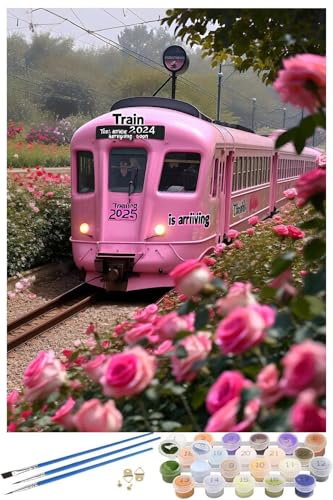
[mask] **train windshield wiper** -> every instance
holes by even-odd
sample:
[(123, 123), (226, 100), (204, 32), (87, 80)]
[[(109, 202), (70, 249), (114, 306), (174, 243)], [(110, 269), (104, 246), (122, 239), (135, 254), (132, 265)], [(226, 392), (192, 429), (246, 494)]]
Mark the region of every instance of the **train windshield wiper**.
[(128, 190), (128, 196), (130, 197), (132, 193), (134, 193), (136, 186), (137, 179), (138, 175), (138, 167), (136, 167), (134, 177), (132, 172), (131, 180), (129, 181)]

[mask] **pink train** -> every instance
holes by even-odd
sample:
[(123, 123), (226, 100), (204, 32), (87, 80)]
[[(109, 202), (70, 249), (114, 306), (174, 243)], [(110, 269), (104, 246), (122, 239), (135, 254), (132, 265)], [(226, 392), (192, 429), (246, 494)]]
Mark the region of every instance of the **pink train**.
[(75, 264), (84, 274), (86, 282), (110, 290), (133, 290), (173, 285), (169, 272), (178, 264), (189, 259), (200, 259), (224, 239), (230, 228), (241, 230), (248, 227), (247, 218), (256, 215), (263, 218), (270, 215), (285, 202), (283, 191), (293, 186), (299, 175), (316, 167), (319, 151), (306, 147), (299, 156), (290, 144), (277, 151), (274, 147), (275, 137), (263, 137), (241, 127), (224, 126), (213, 122), (188, 103), (164, 98), (139, 97), (121, 100), (113, 105), (110, 112), (96, 118), (82, 126), (74, 135), (71, 145), (72, 207), (72, 245)]

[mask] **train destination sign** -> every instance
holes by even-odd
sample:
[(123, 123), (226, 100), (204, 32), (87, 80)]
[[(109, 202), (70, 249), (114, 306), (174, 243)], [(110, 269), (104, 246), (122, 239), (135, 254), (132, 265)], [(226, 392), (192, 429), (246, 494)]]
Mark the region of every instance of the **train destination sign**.
[(165, 136), (165, 127), (158, 125), (137, 125), (134, 124), (130, 125), (114, 125), (96, 126), (96, 139), (114, 139), (123, 140), (146, 139), (152, 139), (163, 140)]

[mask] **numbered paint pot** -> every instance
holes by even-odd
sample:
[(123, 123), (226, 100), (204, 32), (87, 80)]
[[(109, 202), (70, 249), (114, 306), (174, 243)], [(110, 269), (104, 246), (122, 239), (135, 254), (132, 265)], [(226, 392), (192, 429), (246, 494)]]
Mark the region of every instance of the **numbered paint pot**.
[(159, 451), (162, 455), (167, 457), (170, 458), (176, 458), (180, 449), (180, 446), (175, 440), (171, 439), (165, 439), (159, 443)]
[(250, 438), (250, 444), (254, 449), (258, 455), (263, 455), (269, 444), (269, 438), (266, 434), (260, 433), (255, 433), (257, 434), (253, 434)]
[(332, 462), (326, 457), (316, 457), (311, 459), (309, 464), (309, 468), (311, 475), (313, 475), (318, 482), (322, 482), (326, 481), (329, 477), (330, 473), (332, 469)]
[(295, 491), (296, 495), (305, 498), (312, 496), (315, 486), (316, 482), (315, 478), (311, 475), (305, 474), (300, 474), (296, 476), (294, 480), (295, 484)]
[(283, 476), (282, 476), (276, 472), (270, 472), (264, 479), (265, 494), (270, 497), (275, 498), (280, 497), (283, 493), (285, 484), (285, 480)]
[(226, 450), (221, 446), (213, 446), (209, 455), (208, 460), (211, 466), (215, 467), (219, 466), (222, 462), (224, 460), (228, 457), (228, 454)]
[(181, 474), (181, 469), (180, 464), (176, 461), (167, 461), (163, 463), (162, 463), (160, 467), (160, 472), (162, 476), (162, 478), (165, 482), (172, 483), (175, 478)]
[(209, 475), (211, 471), (211, 466), (205, 461), (201, 460), (197, 460), (191, 464), (190, 469), (193, 478), (195, 482), (200, 483), (202, 483), (205, 477)]
[(203, 483), (204, 481), (205, 492), (208, 497), (213, 498), (217, 498), (223, 495), (224, 491), (224, 488), (225, 484), (223, 478), (219, 475), (210, 475), (205, 477)]
[(321, 456), (325, 455), (325, 449), (327, 442), (325, 435), (318, 433), (311, 433), (306, 436), (305, 441), (305, 445), (311, 449), (313, 450), (315, 456)]
[(263, 457), (261, 458), (256, 458), (250, 462), (249, 467), (250, 472), (253, 477), (254, 477), (256, 481), (260, 482), (264, 480), (264, 478), (270, 471), (271, 467), (270, 463), (267, 458)]
[(249, 463), (257, 456), (256, 451), (250, 446), (241, 446), (236, 452), (235, 456), (239, 461), (241, 468), (241, 470), (248, 470)]
[(268, 459), (271, 465), (272, 470), (273, 469), (278, 469), (280, 461), (286, 457), (286, 455), (283, 449), (277, 446), (270, 446), (265, 450), (264, 455), (264, 457)]
[(179, 450), (178, 457), (177, 457), (180, 463), (183, 468), (187, 468), (197, 459), (193, 453), (190, 446), (189, 446), (182, 448)]
[(295, 449), (294, 454), (295, 458), (296, 458), (300, 461), (303, 468), (308, 467), (309, 465), (310, 460), (314, 457), (314, 451), (307, 447), (299, 447)]
[(239, 475), (240, 471), (240, 464), (237, 458), (232, 457), (226, 459), (221, 463), (220, 468), (221, 474), (226, 481), (228, 482), (232, 482), (237, 475)]
[(190, 444), (188, 443), (185, 435), (181, 433), (176, 433), (172, 434), (168, 434), (166, 437), (166, 440), (174, 441), (175, 442), (181, 447), (185, 447)]
[(279, 465), (279, 469), (281, 473), (288, 482), (293, 481), (296, 476), (300, 473), (301, 469), (301, 464), (299, 460), (295, 458), (286, 458), (282, 460), (281, 461)]
[(194, 437), (194, 441), (206, 441), (211, 444), (214, 442), (214, 437), (212, 434), (208, 433), (199, 433)]
[(286, 455), (293, 455), (294, 450), (295, 450), (298, 445), (298, 440), (297, 436), (291, 433), (283, 433), (278, 436), (278, 446), (285, 451)]
[(229, 455), (234, 455), (239, 447), (240, 447), (241, 439), (240, 435), (237, 433), (232, 432), (225, 434), (222, 438), (222, 443), (224, 447), (227, 451)]
[(191, 449), (193, 454), (197, 457), (197, 459), (203, 460), (207, 459), (210, 455), (212, 448), (211, 444), (208, 442), (204, 440), (197, 440), (199, 441), (194, 441), (191, 445)]
[(191, 476), (187, 475), (179, 475), (174, 479), (173, 484), (176, 496), (180, 498), (187, 498), (191, 497), (194, 493), (194, 482)]
[(239, 474), (234, 478), (233, 483), (235, 489), (235, 493), (238, 497), (245, 498), (250, 496), (253, 495), (255, 485), (255, 481), (253, 477), (251, 475), (247, 475)]

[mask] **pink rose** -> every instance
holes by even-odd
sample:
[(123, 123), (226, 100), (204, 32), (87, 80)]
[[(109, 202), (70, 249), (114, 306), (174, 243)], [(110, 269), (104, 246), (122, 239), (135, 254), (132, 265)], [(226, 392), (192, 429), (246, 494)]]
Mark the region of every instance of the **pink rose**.
[(113, 337), (117, 337), (124, 334), (126, 331), (131, 325), (131, 323), (127, 321), (126, 321), (119, 323), (115, 328), (115, 330), (113, 336)]
[(15, 407), (20, 398), (20, 394), (17, 390), (13, 390), (7, 397), (7, 407), (10, 412), (13, 412), (15, 409)]
[(142, 348), (138, 346), (118, 354), (112, 355), (107, 362), (104, 374), (100, 381), (103, 387), (104, 395), (111, 397), (118, 397), (129, 396), (142, 392), (150, 383), (156, 371), (156, 362), (155, 357), (150, 355)]
[(73, 418), (73, 421), (79, 432), (119, 432), (122, 426), (122, 415), (115, 406), (114, 401), (109, 401), (103, 405), (98, 399), (92, 399), (82, 404), (79, 410)]
[(259, 399), (253, 400), (246, 404), (244, 411), (244, 419), (240, 422), (236, 421), (237, 414), (239, 407), (240, 398), (236, 397), (228, 402), (209, 418), (205, 431), (210, 432), (242, 432), (248, 430), (255, 421), (260, 408), (260, 403)]
[(187, 315), (183, 315), (179, 316), (177, 312), (172, 312), (165, 315), (161, 316), (155, 324), (155, 327), (158, 334), (160, 340), (171, 339), (175, 337), (177, 333), (184, 330), (194, 332), (194, 326), (195, 316), (193, 312)]
[(266, 328), (272, 320), (274, 312), (268, 312), (268, 310), (262, 310), (261, 308), (270, 306), (260, 306), (252, 305), (245, 307), (237, 307), (230, 312), (227, 317), (222, 320), (218, 325), (216, 333), (216, 343), (225, 354), (233, 353), (238, 354), (244, 352), (258, 344), (264, 339)]
[(204, 256), (204, 259), (203, 257), (202, 262), (208, 266), (211, 266), (215, 264), (216, 263), (216, 259), (213, 258), (208, 256)]
[(292, 396), (298, 395), (301, 391), (310, 388), (314, 389), (318, 395), (324, 394), (325, 390), (326, 362), (326, 350), (323, 344), (311, 340), (307, 340), (299, 344), (293, 345), (288, 352), (282, 359), (282, 363), (284, 367), (283, 378), (281, 382), (285, 395)]
[(321, 153), (318, 158), (317, 161), (318, 167), (321, 168), (325, 168), (326, 166), (326, 162), (327, 160), (326, 155), (325, 153)]
[(282, 217), (280, 215), (276, 214), (272, 217), (272, 218), (274, 222), (274, 223), (281, 224), (283, 221)]
[(304, 270), (301, 270), (300, 273), (299, 273), (302, 278), (304, 278), (306, 275), (307, 277), (308, 271)]
[(289, 200), (293, 200), (297, 195), (297, 190), (295, 188), (292, 188), (285, 190), (283, 193), (285, 197)]
[(207, 395), (206, 402), (206, 406), (209, 413), (212, 414), (216, 412), (231, 400), (240, 397), (242, 389), (251, 386), (253, 383), (246, 379), (240, 371), (224, 371), (210, 388)]
[(298, 194), (298, 205), (301, 206), (305, 205), (310, 198), (318, 194), (325, 193), (326, 189), (326, 170), (321, 168), (317, 168), (308, 172), (302, 176), (297, 180), (296, 186)]
[[(301, 54), (283, 60), (284, 69), (278, 71), (278, 77), (273, 86), (280, 95), (282, 100), (291, 104), (305, 108), (312, 114), (317, 109), (326, 104), (326, 57), (312, 54)], [(315, 86), (316, 92), (309, 88), (309, 83)]]
[(193, 260), (188, 260), (174, 268), (170, 275), (173, 279), (178, 290), (182, 293), (189, 297), (198, 293), (205, 285), (211, 281), (213, 275), (206, 265), (204, 263)]
[(71, 412), (75, 405), (75, 401), (71, 396), (66, 402), (66, 403), (59, 408), (55, 414), (51, 419), (54, 422), (60, 425), (69, 431), (75, 428), (75, 426), (73, 420), (73, 415)]
[(154, 355), (158, 356), (162, 356), (174, 350), (174, 346), (171, 340), (166, 340), (160, 344), (154, 351)]
[(309, 389), (301, 393), (290, 411), (290, 418), (292, 430), (298, 432), (326, 432), (326, 410), (316, 404), (316, 396), (313, 390)]
[(239, 249), (243, 248), (244, 244), (239, 240), (235, 240), (234, 243), (234, 247), (237, 249)]
[(150, 304), (143, 309), (142, 309), (135, 312), (134, 317), (135, 321), (144, 323), (147, 322), (152, 322), (155, 320), (157, 311), (158, 311), (158, 306), (155, 304)]
[(228, 294), (224, 297), (217, 300), (216, 304), (218, 313), (222, 316), (239, 306), (246, 306), (257, 303), (255, 298), (251, 292), (252, 287), (251, 283), (234, 282), (229, 289)]
[(97, 383), (98, 383), (104, 372), (105, 364), (107, 358), (104, 354), (100, 354), (93, 359), (84, 364), (82, 367), (91, 379)]
[(272, 228), (275, 233), (280, 236), (284, 237), (289, 235), (288, 227), (282, 224), (278, 225), (276, 225)]
[(252, 226), (255, 226), (259, 221), (259, 217), (257, 216), (253, 216), (248, 219), (248, 224)]
[(265, 367), (261, 370), (257, 377), (256, 385), (261, 391), (261, 400), (266, 407), (270, 407), (274, 405), (283, 395), (279, 382), (279, 373), (277, 368), (275, 364), (271, 363)]
[(215, 255), (219, 256), (220, 255), (225, 251), (227, 245), (225, 243), (221, 243), (216, 245), (214, 251)]
[(137, 325), (127, 331), (124, 336), (124, 339), (126, 343), (131, 345), (137, 343), (142, 340), (145, 339), (153, 343), (158, 341), (158, 335), (156, 334), (156, 330), (154, 326), (150, 323), (138, 323)]
[(248, 228), (246, 231), (246, 232), (249, 236), (253, 236), (255, 232), (255, 229), (253, 228)]
[(300, 239), (304, 238), (305, 234), (305, 233), (295, 226), (289, 225), (288, 226), (288, 236), (294, 239)]
[(212, 347), (212, 341), (204, 334), (197, 333), (199, 334), (187, 336), (177, 344), (183, 346), (187, 353), (186, 358), (177, 358), (176, 356), (172, 356), (171, 360), (172, 368), (172, 373), (178, 382), (185, 381), (191, 381), (196, 377), (198, 370), (195, 366), (196, 363), (206, 359)]
[(232, 229), (231, 229), (229, 230), (228, 230), (227, 234), (227, 238), (231, 240), (233, 240), (237, 238), (240, 234), (240, 232), (236, 230)]
[(15, 298), (16, 297), (16, 293), (12, 291), (8, 291), (7, 295), (10, 300)]
[(253, 311), (254, 310), (259, 314), (260, 314), (265, 323), (265, 327), (268, 328), (274, 325), (275, 321), (276, 313), (275, 309), (269, 306), (256, 303), (252, 307)]
[(88, 335), (92, 334), (96, 332), (96, 327), (93, 322), (90, 322), (87, 328), (86, 329), (85, 333)]
[(24, 396), (29, 401), (33, 401), (37, 399), (42, 399), (59, 389), (66, 379), (66, 371), (62, 366), (59, 360), (56, 359), (53, 351), (46, 352), (42, 351), (38, 355), (28, 366), (24, 372), (23, 383), (25, 387)]

